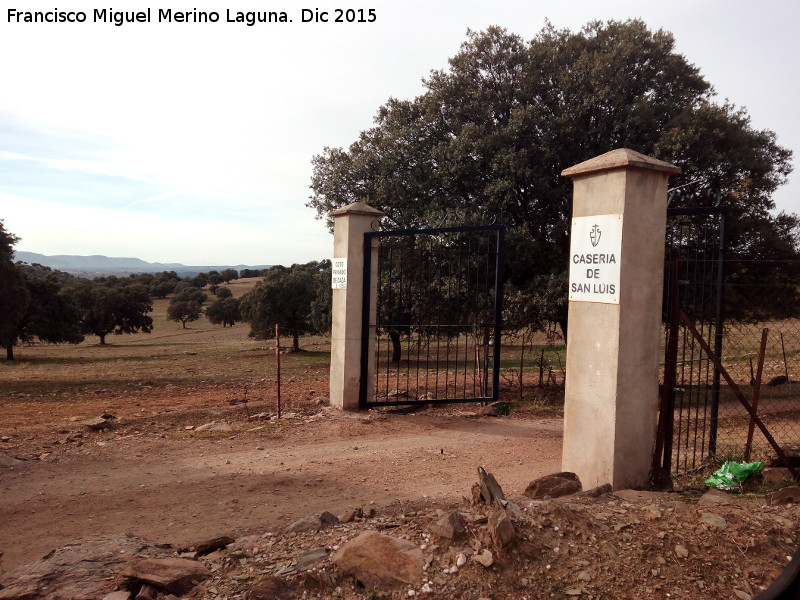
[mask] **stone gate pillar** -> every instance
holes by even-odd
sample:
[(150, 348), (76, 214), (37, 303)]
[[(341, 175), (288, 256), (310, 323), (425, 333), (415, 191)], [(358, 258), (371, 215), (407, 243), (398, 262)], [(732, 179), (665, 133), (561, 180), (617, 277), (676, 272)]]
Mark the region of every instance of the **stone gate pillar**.
[[(357, 202), (329, 213), (334, 220), (334, 250), (333, 257), (330, 398), (331, 405), (342, 410), (359, 410), (359, 389), (361, 376), (362, 330), (362, 309), (364, 297), (364, 234), (373, 230), (373, 225), (384, 213), (361, 202)], [(376, 277), (371, 277), (372, 283), (368, 298), (373, 297), (376, 291)], [(369, 359), (373, 359), (374, 353), (368, 352)], [(374, 269), (377, 261), (373, 259), (372, 264)]]
[(679, 168), (628, 149), (617, 149), (562, 171), (574, 181), (570, 263), (567, 362), (562, 470), (576, 472), (586, 489), (609, 482), (616, 489), (647, 485), (655, 440), (658, 399), (658, 374), (668, 176), (681, 172)]

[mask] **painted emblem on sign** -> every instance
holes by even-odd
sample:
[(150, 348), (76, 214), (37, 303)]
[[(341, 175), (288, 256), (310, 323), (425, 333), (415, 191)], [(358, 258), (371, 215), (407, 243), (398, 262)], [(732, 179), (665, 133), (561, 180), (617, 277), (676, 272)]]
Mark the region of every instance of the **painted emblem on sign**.
[(592, 246), (595, 247), (597, 246), (600, 240), (601, 236), (601, 231), (598, 225), (594, 224), (591, 230), (589, 235)]

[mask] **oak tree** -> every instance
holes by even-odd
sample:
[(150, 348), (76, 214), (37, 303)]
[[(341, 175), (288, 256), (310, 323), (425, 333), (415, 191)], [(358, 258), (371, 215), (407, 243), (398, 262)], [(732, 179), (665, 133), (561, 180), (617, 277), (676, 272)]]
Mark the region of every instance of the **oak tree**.
[(303, 265), (293, 265), (290, 269), (279, 265), (267, 270), (264, 280), (260, 282), (251, 290), (241, 298), (240, 309), (243, 320), (251, 325), (250, 336), (259, 339), (271, 339), (275, 337), (275, 325), (278, 324), (293, 337), (293, 350), (299, 350), (299, 338), (303, 333), (315, 330), (314, 324), (311, 320), (311, 309), (317, 293), (317, 278), (320, 274), (319, 263), (313, 262)]
[(227, 297), (221, 297), (206, 308), (205, 313), (207, 317), (212, 324), (222, 324), (223, 328), (227, 326), (233, 327), (235, 323), (242, 320), (240, 309), (240, 300), (229, 296)]
[(67, 286), (66, 290), (74, 299), (81, 312), (81, 333), (95, 335), (100, 338), (100, 344), (105, 345), (107, 334), (127, 334), (139, 332), (148, 333), (152, 331), (153, 322), (148, 313), (152, 311), (152, 303), (147, 288), (140, 284), (123, 285), (113, 278), (100, 279), (92, 281), (81, 281)]
[(536, 323), (553, 318), (566, 328), (566, 287), (561, 287), (554, 311), (552, 285), (566, 278), (572, 182), (559, 175), (563, 169), (618, 147), (627, 147), (680, 166), (684, 172), (672, 181), (674, 206), (692, 206), (707, 203), (709, 188), (741, 224), (730, 238), (732, 252), (749, 252), (753, 222), (777, 236), (795, 236), (799, 228), (796, 215), (774, 215), (773, 193), (791, 171), (791, 152), (778, 144), (774, 132), (754, 129), (744, 109), (715, 101), (713, 88), (687, 59), (676, 52), (673, 35), (663, 30), (651, 31), (641, 20), (592, 22), (577, 32), (546, 25), (530, 42), (497, 26), (471, 33), (445, 69), (434, 71), (424, 80), (425, 92), (413, 100), (391, 99), (377, 111), (374, 124), (346, 149), (325, 147), (313, 160), (311, 207), (323, 218), (340, 206), (362, 199), (386, 213), (384, 228), (409, 228), (501, 222), (508, 225), (506, 283), (530, 302), (520, 312)]
[(30, 296), (20, 269), (13, 263), (13, 246), (18, 242), (19, 238), (5, 229), (4, 223), (0, 219), (0, 344), (6, 348), (6, 360), (14, 360), (13, 348), (18, 336), (18, 324), (25, 314), (30, 302)]
[(192, 322), (198, 320), (202, 314), (202, 308), (201, 303), (195, 300), (174, 299), (168, 304), (167, 315), (168, 320), (182, 323), (182, 326), (185, 330), (187, 322)]

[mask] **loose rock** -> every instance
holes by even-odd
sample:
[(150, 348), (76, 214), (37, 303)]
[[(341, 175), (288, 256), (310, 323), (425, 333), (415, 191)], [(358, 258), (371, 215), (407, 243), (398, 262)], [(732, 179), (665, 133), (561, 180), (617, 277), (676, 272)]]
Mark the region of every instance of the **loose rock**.
[(129, 600), (132, 596), (131, 592), (122, 590), (121, 591), (117, 591), (106, 595), (102, 600)]
[(113, 577), (118, 574), (134, 553), (162, 557), (165, 551), (154, 546), (142, 539), (131, 535), (116, 535), (103, 537), (67, 545), (52, 552), (42, 559), (13, 571), (2, 573), (2, 582), (5, 587), (0, 590), (0, 597), (4, 600), (24, 600), (36, 598), (46, 598), (50, 600), (74, 600), (78, 598), (103, 598), (114, 590)]
[(724, 530), (728, 528), (729, 524), (724, 518), (717, 514), (713, 513), (703, 513), (700, 521), (716, 529)]
[(352, 575), (365, 586), (378, 589), (395, 588), (401, 585), (419, 583), (422, 578), (423, 566), (424, 562), (421, 550), (409, 541), (391, 537), (374, 531), (368, 531), (362, 533), (342, 546), (333, 556), (332, 560), (343, 573)]
[(247, 594), (247, 600), (294, 600), (300, 596), (293, 586), (277, 577), (271, 576), (266, 576), (253, 583)]
[(310, 569), (320, 562), (328, 557), (328, 551), (324, 548), (317, 548), (302, 553), (298, 558), (296, 569), (298, 571), (305, 571)]
[(295, 522), (288, 526), (285, 533), (304, 533), (318, 531), (325, 529), (339, 523), (339, 518), (335, 515), (326, 511), (318, 515), (306, 518)]
[(148, 584), (144, 584), (136, 596), (134, 600), (155, 600), (158, 595), (158, 590), (153, 586)]
[(429, 525), (428, 529), (432, 534), (441, 539), (453, 541), (462, 538), (466, 531), (463, 517), (456, 511), (451, 511), (448, 514)]
[(582, 488), (581, 482), (576, 474), (571, 472), (561, 472), (542, 477), (535, 480), (530, 483), (524, 492), (524, 495), (533, 499), (549, 499), (556, 498), (580, 492)]
[(794, 503), (792, 504), (800, 503), (800, 486), (792, 486), (777, 491), (767, 496), (767, 499), (770, 504), (783, 504)]
[(491, 537), (494, 542), (499, 548), (503, 548), (513, 543), (516, 539), (516, 532), (511, 520), (505, 512), (496, 511), (490, 515), (488, 524)]
[(698, 506), (706, 506), (718, 504), (726, 504), (732, 502), (735, 498), (729, 493), (711, 487), (698, 501)]
[(767, 467), (762, 472), (764, 483), (774, 484), (778, 484), (784, 481), (789, 481), (794, 480), (791, 471), (785, 467)]
[(213, 421), (197, 427), (196, 426), (195, 431), (200, 432), (206, 431), (211, 432), (226, 432), (234, 430), (229, 423)]
[(472, 560), (483, 566), (487, 568), (491, 567), (494, 562), (494, 558), (492, 553), (489, 549), (484, 549), (483, 551), (472, 556)]
[(203, 565), (196, 561), (179, 558), (146, 558), (144, 559), (134, 559), (123, 569), (122, 574), (127, 577), (146, 582), (178, 595), (182, 595), (211, 575), (210, 571)]
[(478, 467), (479, 481), (477, 488), (473, 488), (473, 499), (477, 502), (481, 501), (491, 505), (495, 505), (499, 508), (504, 508), (507, 502), (504, 492), (492, 474), (485, 471), (484, 467)]
[(203, 556), (215, 551), (226, 547), (234, 542), (234, 538), (227, 536), (221, 536), (196, 544), (194, 547), (194, 551), (197, 556)]
[(111, 428), (114, 424), (111, 419), (100, 416), (101, 417), (96, 417), (85, 420), (84, 423), (88, 428), (97, 431)]
[(576, 496), (582, 497), (597, 498), (603, 495), (608, 493), (612, 493), (613, 489), (611, 485), (607, 483), (600, 486), (593, 488), (589, 490), (582, 491), (577, 493)]

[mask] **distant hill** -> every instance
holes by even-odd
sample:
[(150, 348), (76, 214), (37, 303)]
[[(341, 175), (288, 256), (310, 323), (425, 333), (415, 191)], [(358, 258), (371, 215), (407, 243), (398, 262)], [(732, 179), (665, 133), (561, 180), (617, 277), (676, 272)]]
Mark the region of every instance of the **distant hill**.
[(150, 273), (165, 271), (174, 271), (181, 277), (193, 276), (199, 273), (214, 270), (220, 271), (227, 268), (232, 268), (238, 271), (245, 269), (252, 269), (259, 270), (267, 268), (273, 265), (241, 265), (189, 266), (178, 263), (150, 263), (137, 258), (117, 257), (108, 257), (100, 255), (87, 256), (69, 255), (55, 255), (51, 256), (25, 251), (16, 251), (14, 260), (32, 264), (36, 263), (70, 273), (85, 276), (99, 276), (113, 274)]

